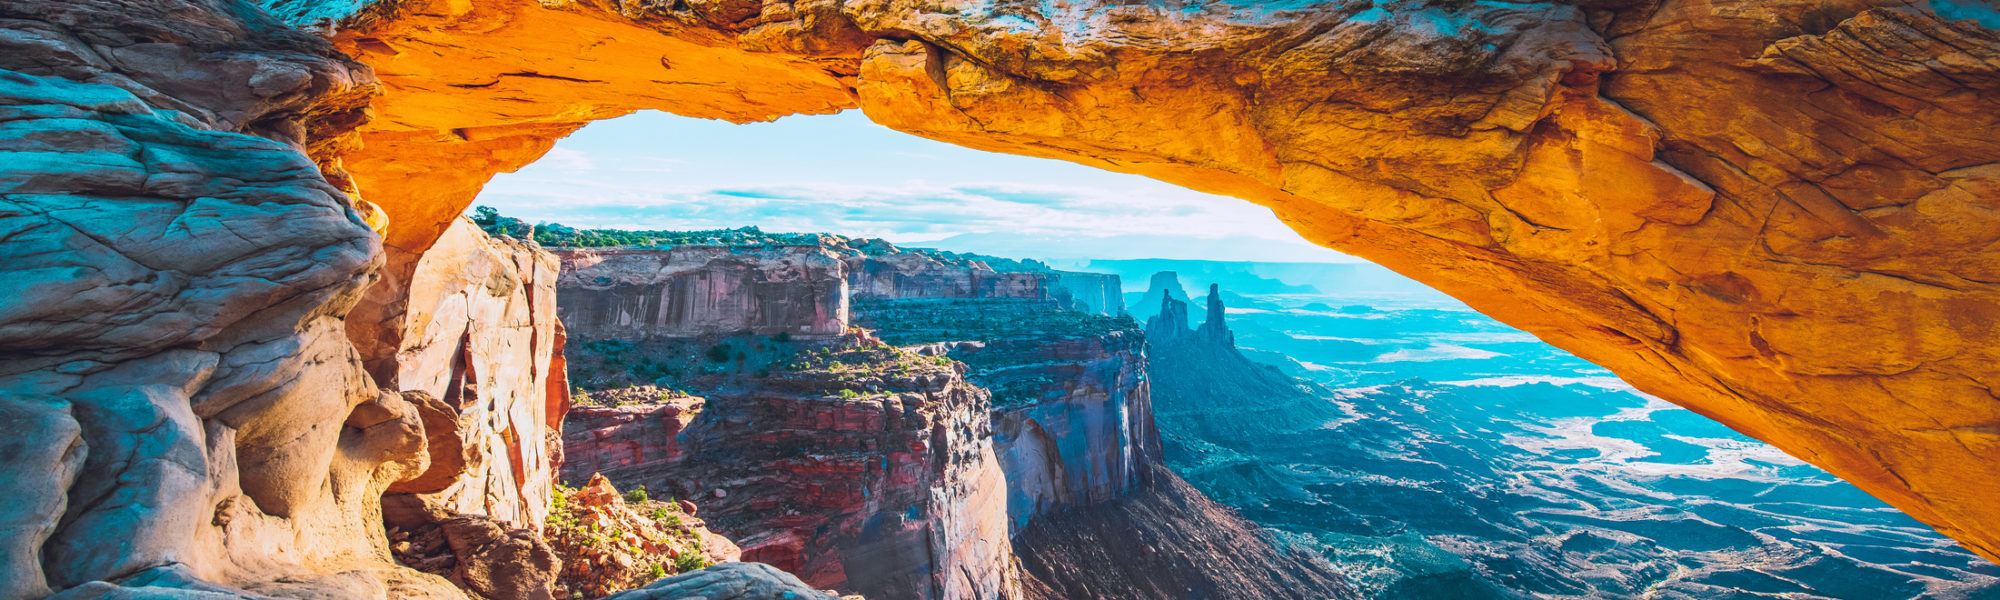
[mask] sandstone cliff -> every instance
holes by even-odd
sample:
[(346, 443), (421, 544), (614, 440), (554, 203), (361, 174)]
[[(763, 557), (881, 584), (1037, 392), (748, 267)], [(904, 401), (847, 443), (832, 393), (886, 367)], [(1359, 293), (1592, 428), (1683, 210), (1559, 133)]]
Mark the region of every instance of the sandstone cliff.
[[(579, 384), (593, 390), (592, 401), (616, 406), (578, 406), (564, 432), (571, 454), (564, 477), (580, 481), (599, 471), (625, 487), (643, 486), (653, 495), (696, 499), (711, 525), (743, 546), (743, 559), (773, 564), (816, 587), (855, 591), (872, 598), (970, 599), (1019, 596), (1006, 531), (1006, 485), (992, 446), (987, 392), (964, 382), (955, 364), (891, 348), (872, 338), (851, 335), (830, 340), (776, 339), (751, 336), (578, 345)], [(650, 397), (631, 398), (632, 365), (665, 365), (663, 380), (700, 398), (653, 390)]]
[(1006, 298), (1047, 300), (1101, 314), (1120, 314), (1122, 303), (1117, 276), (1056, 271), (1038, 263), (926, 250), (906, 250), (880, 240), (856, 239), (824, 234), (762, 234), (751, 229), (726, 231), (708, 238), (704, 232), (619, 232), (635, 241), (651, 241), (647, 246), (561, 249), (562, 281), (559, 293), (563, 322), (581, 338), (691, 337), (740, 333), (827, 336), (844, 333), (850, 319), (849, 299), (958, 298)]
[(1125, 315), (1122, 284), (1119, 276), (1111, 274), (1067, 271), (1056, 271), (1062, 294), (1070, 299), (1070, 307), (1075, 310), (1110, 316)]
[(684, 337), (735, 332), (824, 336), (843, 334), (848, 320), (846, 267), (840, 256), (815, 245), (771, 247), (693, 246), (657, 251), (609, 249), (579, 249), (562, 251), (562, 281), (559, 306), (565, 323), (580, 338)]
[(968, 379), (993, 391), (994, 442), (1006, 475), (1015, 554), (1023, 565), (1023, 587), (1030, 598), (1257, 599), (1275, 598), (1320, 599), (1357, 597), (1352, 587), (1324, 560), (1279, 547), (1254, 525), (1205, 497), (1165, 468), (1152, 406), (1146, 338), (1128, 317), (1110, 318), (1072, 310), (1049, 300), (991, 299), (908, 299), (856, 302), (856, 322), (877, 329), (885, 339), (902, 343), (927, 343), (924, 351), (943, 353), (966, 364)]
[(1006, 477), (1010, 531), (1017, 533), (1045, 514), (1118, 500), (1142, 484), (1159, 458), (1143, 352), (1145, 341), (1131, 320), (1088, 316), (1047, 300), (991, 299), (910, 299), (894, 301), (866, 301), (856, 303), (857, 323), (898, 344), (928, 344), (923, 350), (965, 362), (969, 380), (993, 393), (993, 441)]

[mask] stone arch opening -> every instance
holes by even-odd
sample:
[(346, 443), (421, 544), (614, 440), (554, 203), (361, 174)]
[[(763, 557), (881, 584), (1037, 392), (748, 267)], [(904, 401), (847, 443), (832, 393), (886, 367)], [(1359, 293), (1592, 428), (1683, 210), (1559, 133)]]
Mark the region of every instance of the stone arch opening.
[[(416, 260), (492, 173), (521, 166), (582, 123), (646, 107), (737, 121), (856, 107), (890, 127), (976, 148), (1077, 161), (1262, 203), (1319, 242), (1397, 269), (1615, 372), (1639, 387), (1776, 444), (1855, 483), (1993, 559), (1996, 552), (2000, 337), (2000, 210), (2000, 122), (2000, 13), (1965, 1), (1465, 3), (957, 5), (884, 0), (748, 2), (174, 0), (157, 2), (0, 0), (0, 86), (8, 157), (0, 161), (10, 278), (23, 298), (0, 313), (1, 367), (40, 453), (3, 466), (30, 485), (9, 521), (30, 534), (5, 544), (6, 594), (29, 597), (111, 576), (288, 584), (299, 566), (321, 575), (383, 569), (381, 538), (365, 535), (379, 491), (420, 471), (418, 400), (378, 391), (352, 358), (378, 356)], [(273, 539), (311, 542), (277, 552)]]
[[(282, 1), (270, 7), (299, 23), (341, 20), (336, 45), (373, 68), (382, 85), (372, 120), (318, 157), (388, 216), (386, 280), (350, 319), (350, 329), (395, 303), (397, 277), (492, 173), (520, 167), (581, 124), (642, 108), (742, 121), (856, 108), (892, 128), (976, 148), (1069, 160), (1263, 203), (1313, 240), (1400, 271), (1619, 374), (1634, 385), (1772, 443), (1844, 477), (1990, 557), (2000, 556), (1989, 525), (2000, 520), (1989, 498), (2000, 406), (1992, 394), (1994, 322), (1995, 144), (1965, 132), (1990, 131), (1992, 64), (1943, 58), (1991, 56), (1993, 30), (1930, 6), (1843, 6), (1836, 16), (1802, 2), (1767, 4), (1736, 19), (1684, 3), (1600, 6), (1326, 6), (1287, 11), (1232, 5), (985, 10), (873, 2), (626, 4), (440, 3), (369, 4), (353, 14)], [(1863, 59), (1904, 65), (1897, 83), (1840, 68)], [(1829, 31), (1800, 30), (1804, 12), (1825, 16)]]

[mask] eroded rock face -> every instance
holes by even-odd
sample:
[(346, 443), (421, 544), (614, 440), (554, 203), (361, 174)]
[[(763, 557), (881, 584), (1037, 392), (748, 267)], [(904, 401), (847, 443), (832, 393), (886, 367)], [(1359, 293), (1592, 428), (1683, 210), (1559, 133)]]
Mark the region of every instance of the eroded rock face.
[[(966, 382), (952, 363), (909, 354), (852, 333), (840, 339), (778, 343), (796, 351), (745, 350), (775, 356), (718, 364), (700, 356), (711, 340), (651, 340), (638, 346), (691, 344), (695, 360), (711, 369), (756, 372), (726, 375), (728, 385), (711, 385), (701, 398), (592, 391), (593, 401), (619, 406), (577, 406), (563, 434), (575, 453), (563, 470), (565, 479), (581, 484), (599, 472), (627, 489), (643, 485), (652, 496), (694, 499), (707, 523), (742, 546), (742, 560), (772, 564), (816, 587), (856, 592), (871, 598), (978, 599), (1018, 597), (1007, 526), (1007, 484), (994, 450), (987, 392)], [(693, 384), (702, 376), (682, 373), (682, 382)]]
[(424, 432), (416, 406), (399, 394), (375, 388), (346, 339), (340, 317), (355, 302), (379, 259), (379, 242), (349, 200), (295, 144), (356, 112), (370, 78), (323, 43), (248, 11), (228, 12), (206, 2), (0, 2), (0, 232), (7, 300), (0, 303), (0, 382), (10, 437), (0, 468), (13, 496), (1, 516), (0, 598), (32, 598), (68, 588), (85, 597), (143, 588), (283, 595), (318, 591), (326, 597), (459, 597), (447, 581), (390, 566), (380, 531), (379, 499), (386, 487), (425, 469)]
[(856, 303), (856, 321), (889, 341), (967, 363), (967, 380), (992, 392), (993, 445), (1006, 476), (1010, 533), (1017, 533), (1043, 515), (1119, 500), (1141, 486), (1160, 460), (1160, 447), (1152, 413), (1145, 355), (1146, 339), (1130, 320), (1087, 317), (1053, 301), (985, 298), (876, 300)]
[(1062, 271), (1057, 271), (1058, 282), (1064, 293), (1070, 298), (1074, 308), (1082, 311), (1111, 316), (1125, 314), (1121, 277), (1111, 274)]
[(1525, 3), (1333, 2), (1307, 6), (1212, 3), (1173, 8), (1083, 3), (1046, 8), (883, 1), (548, 8), (525, 0), (464, 4), (439, 1), (374, 5), (335, 36), (386, 81), (366, 151), (341, 153), (364, 192), (392, 215), (391, 249), (420, 249), (468, 202), (486, 173), (519, 167), (585, 121), (643, 108), (746, 121), (857, 106), (887, 126), (975, 148), (1065, 159), (1267, 204), (1310, 239), (1395, 268), (1615, 372), (1642, 389), (1716, 418), (1843, 476), (1991, 557), (2000, 557), (2000, 505), (1992, 504), (2000, 404), (1991, 392), (2000, 362), (1993, 199), (2000, 196), (2000, 143), (1992, 140), (2000, 19), (1983, 3), (1858, 1)]
[(846, 262), (818, 246), (789, 246), (773, 248), (737, 248), (717, 246), (691, 246), (664, 250), (582, 249), (562, 251), (560, 307), (566, 325), (580, 337), (599, 339), (661, 337), (679, 338), (742, 332), (815, 336), (836, 336), (846, 331), (848, 318)]
[(401, 318), (402, 346), (388, 365), (399, 387), (437, 399), (419, 407), (427, 419), (432, 466), (420, 477), (391, 486), (391, 492), (415, 494), (452, 513), (485, 516), (515, 527), (537, 532), (546, 521), (560, 448), (555, 445), (568, 392), (566, 385), (553, 385), (557, 342), (556, 297), (557, 260), (551, 253), (511, 239), (489, 237), (465, 219), (457, 220), (417, 264), (407, 311)]

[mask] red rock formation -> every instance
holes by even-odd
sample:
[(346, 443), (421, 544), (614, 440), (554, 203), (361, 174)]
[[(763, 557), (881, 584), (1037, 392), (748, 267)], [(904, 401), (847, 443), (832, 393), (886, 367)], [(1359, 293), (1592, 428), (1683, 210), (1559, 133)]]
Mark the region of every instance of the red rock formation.
[(847, 285), (841, 257), (817, 246), (754, 248), (712, 246), (687, 246), (664, 250), (583, 249), (564, 251), (560, 302), (567, 326), (580, 337), (594, 338), (683, 337), (740, 332), (824, 336), (844, 333), (847, 322)]
[(1091, 317), (1049, 300), (935, 298), (867, 301), (856, 303), (856, 323), (897, 344), (917, 344), (920, 351), (966, 362), (968, 381), (992, 391), (994, 444), (1007, 478), (1010, 531), (1017, 532), (1043, 514), (1116, 500), (1137, 488), (1161, 455), (1153, 420), (1144, 354), (1145, 340), (1134, 323), (1123, 319)]
[(856, 321), (878, 329), (886, 339), (931, 342), (923, 351), (945, 353), (968, 364), (968, 379), (993, 391), (994, 444), (1007, 478), (1012, 544), (1024, 570), (1024, 588), (1030, 598), (1241, 598), (1343, 599), (1357, 595), (1330, 565), (1316, 557), (1280, 549), (1255, 526), (1194, 490), (1164, 467), (1152, 408), (1147, 340), (1131, 320), (1088, 316), (1047, 300), (978, 299), (927, 299), (863, 302), (856, 305)]
[[(710, 524), (742, 546), (744, 560), (768, 563), (797, 575), (815, 587), (855, 591), (870, 597), (962, 599), (1013, 597), (1017, 592), (1006, 530), (1006, 485), (992, 448), (986, 392), (966, 383), (952, 366), (892, 349), (866, 337), (849, 336), (833, 342), (811, 342), (795, 353), (779, 352), (767, 362), (726, 367), (766, 373), (753, 379), (737, 379), (700, 399), (646, 397), (618, 407), (579, 406), (573, 411), (564, 434), (573, 458), (563, 467), (566, 479), (581, 480), (599, 471), (624, 487), (645, 486), (653, 495), (696, 499)], [(653, 340), (640, 345), (687, 344), (706, 349), (710, 341)], [(616, 393), (592, 392), (593, 400), (617, 401)]]
[(572, 411), (564, 429), (562, 439), (566, 460), (562, 468), (565, 478), (573, 481), (588, 474), (613, 473), (622, 481), (634, 482), (657, 481), (671, 476), (670, 470), (686, 458), (686, 451), (680, 441), (680, 435), (702, 410), (707, 401), (695, 396), (653, 394), (651, 398), (634, 398), (625, 402), (617, 398), (619, 390), (605, 390), (593, 394), (593, 398), (605, 401), (609, 406), (581, 405)]

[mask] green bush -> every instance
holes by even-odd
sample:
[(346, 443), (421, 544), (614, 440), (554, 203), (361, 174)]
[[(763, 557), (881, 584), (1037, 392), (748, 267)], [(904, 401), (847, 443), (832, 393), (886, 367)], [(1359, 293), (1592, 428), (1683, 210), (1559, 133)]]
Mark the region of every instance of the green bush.
[(707, 557), (697, 552), (684, 552), (673, 559), (676, 570), (681, 573), (686, 573), (703, 569), (709, 567), (710, 563)]
[(624, 497), (627, 502), (636, 504), (645, 502), (649, 499), (647, 489), (643, 486), (637, 486), (626, 491)]

